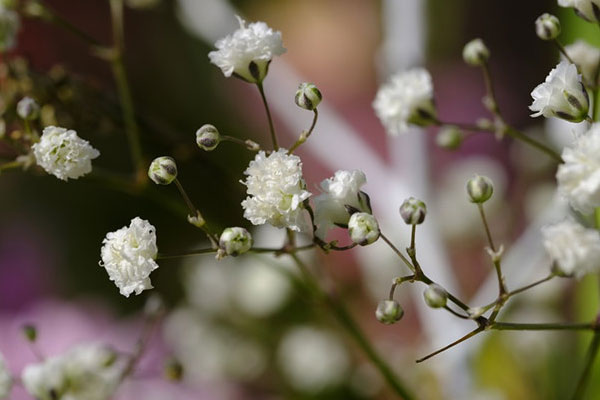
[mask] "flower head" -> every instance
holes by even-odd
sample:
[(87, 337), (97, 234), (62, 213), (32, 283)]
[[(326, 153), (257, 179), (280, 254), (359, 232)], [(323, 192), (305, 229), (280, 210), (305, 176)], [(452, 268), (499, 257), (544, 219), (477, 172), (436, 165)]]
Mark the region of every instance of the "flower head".
[(225, 254), (235, 256), (242, 254), (250, 250), (253, 242), (251, 234), (244, 228), (240, 227), (231, 227), (225, 229), (220, 236), (219, 243), (220, 250)]
[(54, 175), (61, 180), (76, 179), (92, 171), (91, 161), (100, 155), (99, 151), (92, 147), (89, 142), (78, 137), (76, 131), (53, 126), (49, 126), (44, 129), (40, 141), (32, 146), (33, 153), (35, 157), (37, 164), (50, 174)]
[(468, 65), (475, 66), (481, 66), (485, 64), (488, 60), (490, 56), (490, 52), (485, 44), (482, 39), (476, 38), (467, 43), (464, 47), (462, 55), (464, 60)]
[(348, 223), (348, 232), (350, 237), (353, 242), (363, 246), (374, 243), (380, 236), (380, 232), (379, 225), (374, 216), (368, 213), (358, 212), (352, 214)]
[(0, 399), (6, 399), (10, 393), (12, 386), (12, 378), (2, 355), (0, 353)]
[(588, 229), (573, 221), (566, 220), (543, 228), (542, 227), (543, 243), (546, 250), (554, 262), (558, 272), (563, 275), (580, 277), (588, 273), (600, 271), (600, 233), (592, 229)]
[(109, 232), (103, 241), (101, 252), (101, 266), (105, 268), (110, 278), (120, 290), (122, 296), (129, 297), (130, 293), (140, 294), (143, 290), (151, 289), (150, 273), (159, 267), (155, 261), (158, 251), (156, 243), (156, 229), (147, 221), (137, 217), (131, 220), (129, 227), (124, 227), (114, 232)]
[(590, 44), (583, 40), (578, 40), (572, 44), (565, 46), (565, 50), (573, 62), (579, 67), (585, 81), (593, 84), (597, 84), (597, 72), (600, 65), (600, 49)]
[(564, 163), (559, 166), (556, 177), (557, 177), (559, 193), (569, 200), (572, 207), (585, 214), (591, 214), (595, 208), (600, 206), (600, 124), (594, 124), (586, 133), (578, 137), (570, 147), (566, 147), (563, 151), (562, 156)]
[(296, 231), (301, 231), (303, 226), (302, 214), (303, 202), (312, 195), (307, 190), (302, 174), (302, 162), (298, 156), (288, 154), (286, 149), (282, 148), (268, 155), (263, 151), (259, 151), (244, 173), (247, 177), (246, 181), (242, 182), (247, 188), (248, 197), (241, 203), (244, 210), (244, 217), (251, 221), (254, 225), (261, 225), (267, 223), (279, 228), (289, 228)]
[(375, 314), (378, 321), (384, 324), (388, 325), (393, 324), (397, 322), (402, 318), (404, 314), (404, 310), (398, 302), (394, 300), (383, 300), (378, 303)]
[(579, 76), (576, 66), (566, 61), (562, 61), (550, 72), (545, 81), (534, 89), (531, 94), (534, 100), (529, 109), (535, 112), (530, 116), (535, 117), (542, 115), (547, 118), (556, 117), (564, 119), (573, 122), (580, 122), (587, 117), (589, 106), (589, 102), (588, 95), (582, 83), (580, 74)]
[(266, 76), (269, 64), (273, 57), (283, 54), (286, 50), (283, 46), (280, 31), (273, 31), (265, 22), (254, 22), (246, 26), (245, 21), (238, 16), (240, 28), (233, 33), (216, 42), (215, 46), (218, 50), (209, 53), (209, 60), (222, 70), (223, 74), (227, 77), (234, 75), (251, 83), (260, 83)]
[(574, 8), (577, 14), (583, 18), (591, 22), (598, 22), (600, 19), (600, 0), (558, 0), (559, 6), (565, 7), (569, 7)]
[(559, 19), (555, 16), (548, 13), (544, 13), (536, 19), (535, 24), (536, 33), (539, 38), (543, 40), (552, 40), (556, 38), (560, 33), (561, 27)]
[(436, 111), (433, 101), (433, 87), (430, 74), (425, 69), (418, 68), (396, 73), (388, 82), (380, 87), (373, 103), (374, 110), (389, 134), (396, 135), (405, 132), (410, 124), (425, 126), (435, 121)]

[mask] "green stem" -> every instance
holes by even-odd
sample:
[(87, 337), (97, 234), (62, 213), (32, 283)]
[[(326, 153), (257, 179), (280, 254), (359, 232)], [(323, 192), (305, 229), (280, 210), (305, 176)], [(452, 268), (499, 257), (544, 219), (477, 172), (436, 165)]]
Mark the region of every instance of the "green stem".
[[(280, 253), (282, 254), (293, 253), (301, 251), (313, 249), (316, 246), (313, 244), (289, 248), (270, 248), (254, 247), (249, 250), (248, 249), (248, 253), (255, 253), (259, 254), (266, 253)], [(185, 253), (175, 254), (158, 254), (157, 259), (173, 259), (189, 257), (213, 253), (217, 252), (217, 249), (210, 247), (212, 248), (208, 248), (193, 250)]]
[(264, 91), (262, 82), (258, 82), (257, 85), (259, 91), (264, 105), (268, 121), (271, 138), (274, 150), (278, 150), (279, 148), (275, 131), (273, 121), (268, 104)]
[(578, 330), (596, 330), (596, 326), (592, 323), (522, 323), (498, 322), (494, 322), (488, 326), (488, 329), (497, 330), (515, 330), (526, 331), (536, 330), (534, 331), (543, 330), (569, 330), (573, 331)]
[(585, 364), (584, 369), (581, 376), (579, 380), (574, 394), (572, 398), (574, 400), (581, 399), (585, 393), (591, 374), (593, 365), (600, 347), (600, 331), (596, 331), (593, 337), (587, 352)]
[(599, 207), (594, 210), (595, 224), (596, 229), (600, 229), (600, 207)]
[(500, 256), (496, 255), (497, 251), (495, 246), (493, 240), (489, 226), (482, 203), (477, 203), (477, 205), (482, 222), (484, 226), (489, 246), (494, 255), (492, 255), (492, 259), (493, 263), (496, 273), (498, 282), (499, 290), (499, 295), (501, 299), (507, 292), (502, 273), (501, 266)]
[(459, 339), (440, 349), (426, 356), (416, 360), (417, 363), (420, 363), (429, 359), (455, 346), (467, 340), (476, 335), (484, 330), (484, 327), (479, 327), (464, 336)]
[(308, 139), (312, 133), (316, 125), (318, 118), (318, 111), (315, 107), (314, 111), (314, 115), (311, 126), (310, 127), (308, 131), (303, 131), (299, 138), (292, 146), (288, 151), (288, 154), (292, 154), (298, 147), (308, 140)]
[(545, 153), (559, 163), (563, 163), (562, 157), (555, 151), (542, 143), (535, 140), (526, 135), (521, 132), (510, 126), (506, 126), (505, 133), (515, 139), (520, 140), (529, 145)]
[(415, 272), (415, 268), (411, 263), (400, 251), (383, 233), (380, 233), (380, 236), (388, 245), (400, 258), (404, 263), (413, 273)]

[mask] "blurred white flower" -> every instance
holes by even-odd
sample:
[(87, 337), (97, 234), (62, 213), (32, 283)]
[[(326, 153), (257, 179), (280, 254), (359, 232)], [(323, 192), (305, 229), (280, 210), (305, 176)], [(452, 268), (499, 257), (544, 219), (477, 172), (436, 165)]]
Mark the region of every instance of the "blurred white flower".
[(472, 66), (480, 66), (485, 64), (488, 60), (490, 56), (490, 52), (485, 44), (482, 39), (477, 38), (470, 41), (464, 46), (462, 54), (463, 56), (463, 60), (468, 64)]
[(350, 364), (349, 354), (340, 339), (331, 333), (318, 328), (307, 326), (294, 328), (285, 334), (278, 347), (278, 361), (284, 373), (289, 380), (291, 385), (298, 390), (311, 393), (316, 393), (328, 388), (334, 387), (342, 383), (348, 372)]
[(320, 239), (325, 240), (328, 231), (337, 224), (342, 225), (347, 225), (350, 218), (350, 215), (344, 206), (348, 205), (364, 212), (371, 212), (369, 201), (367, 195), (361, 192), (361, 188), (366, 182), (366, 178), (364, 173), (359, 170), (348, 171), (340, 170), (335, 173), (333, 177), (323, 180), (320, 185), (323, 193), (314, 198), (315, 212), (315, 223), (317, 227), (316, 234)]
[(542, 228), (543, 243), (546, 250), (554, 262), (557, 269), (562, 275), (580, 277), (588, 273), (600, 271), (600, 233), (596, 230), (592, 229), (588, 229), (573, 221), (569, 220), (564, 221), (551, 225)]
[(561, 150), (565, 147), (573, 143), (577, 137), (587, 132), (590, 126), (588, 123), (575, 123), (556, 118), (552, 118), (548, 119), (545, 119), (544, 124), (545, 131), (554, 148)]
[(12, 386), (12, 378), (5, 361), (2, 355), (0, 353), (0, 399), (6, 399), (10, 393)]
[(20, 19), (18, 14), (16, 11), (4, 6), (0, 6), (0, 52), (5, 52), (14, 48), (16, 44), (17, 35), (20, 25)]
[(397, 135), (408, 130), (408, 125), (426, 125), (435, 121), (436, 111), (433, 101), (433, 86), (431, 77), (428, 71), (422, 68), (416, 68), (399, 72), (391, 77), (388, 82), (380, 87), (373, 103), (373, 107), (378, 117), (390, 135)]
[(573, 208), (585, 214), (591, 214), (595, 208), (600, 206), (600, 124), (594, 124), (586, 133), (578, 137), (570, 147), (566, 147), (562, 152), (562, 156), (564, 163), (559, 166), (556, 176), (557, 177), (559, 193), (567, 199)]
[(53, 126), (49, 126), (44, 129), (40, 141), (31, 146), (38, 165), (40, 166), (47, 172), (54, 175), (61, 180), (76, 179), (92, 171), (92, 167), (91, 160), (96, 158), (100, 155), (99, 151), (92, 147), (89, 142), (78, 137), (76, 131)]
[(303, 201), (310, 197), (311, 193), (305, 190), (306, 186), (302, 174), (302, 161), (297, 155), (288, 155), (286, 149), (281, 148), (267, 156), (263, 150), (259, 152), (244, 173), (248, 176), (245, 182), (241, 182), (247, 187), (248, 197), (241, 203), (244, 210), (244, 217), (251, 221), (254, 225), (261, 225), (267, 223), (279, 228), (289, 228), (295, 231), (302, 231), (305, 227), (303, 211)]
[(250, 23), (247, 27), (244, 20), (236, 15), (241, 27), (233, 33), (216, 42), (215, 46), (218, 50), (209, 52), (210, 61), (222, 70), (223, 74), (227, 77), (235, 75), (251, 83), (261, 83), (268, 71), (269, 64), (274, 56), (278, 56), (285, 53), (280, 31), (273, 31), (265, 22), (258, 22)]
[(101, 252), (101, 266), (105, 268), (110, 278), (119, 289), (122, 296), (129, 297), (130, 293), (140, 294), (143, 290), (151, 289), (150, 273), (159, 267), (155, 261), (158, 251), (156, 243), (156, 229), (147, 221), (137, 217), (132, 219), (129, 227), (126, 226), (114, 232), (109, 232), (103, 241)]
[(600, 15), (600, 0), (558, 0), (559, 6), (566, 7), (570, 7), (575, 9), (576, 13), (585, 19), (591, 22), (598, 22)]
[(529, 106), (530, 110), (535, 112), (530, 116), (535, 117), (542, 115), (547, 118), (556, 117), (575, 122), (583, 121), (588, 116), (589, 100), (587, 92), (581, 81), (581, 76), (578, 74), (576, 66), (566, 61), (562, 61), (552, 70), (546, 78), (545, 82), (539, 85), (532, 91), (531, 95), (535, 101)]
[(578, 40), (572, 44), (565, 46), (565, 50), (573, 62), (579, 67), (585, 81), (596, 85), (598, 78), (598, 69), (600, 65), (600, 49), (590, 44), (583, 40)]

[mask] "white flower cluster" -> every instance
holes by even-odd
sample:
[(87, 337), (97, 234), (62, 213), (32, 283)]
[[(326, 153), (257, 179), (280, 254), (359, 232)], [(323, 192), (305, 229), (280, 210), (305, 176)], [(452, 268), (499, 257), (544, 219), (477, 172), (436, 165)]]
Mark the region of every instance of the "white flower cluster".
[(222, 70), (223, 74), (227, 77), (235, 75), (249, 82), (254, 83), (262, 82), (268, 71), (269, 64), (273, 57), (283, 54), (286, 50), (283, 46), (280, 31), (274, 31), (264, 22), (250, 23), (247, 27), (244, 20), (238, 16), (240, 28), (230, 35), (217, 41), (215, 47), (219, 50), (208, 53), (210, 61)]
[(103, 345), (93, 343), (81, 345), (73, 348), (61, 355), (48, 358), (37, 364), (28, 365), (22, 372), (22, 381), (25, 388), (30, 395), (39, 400), (107, 400), (113, 393), (116, 387), (120, 373), (120, 369), (116, 367), (116, 353)]
[(397, 73), (392, 76), (388, 82), (380, 87), (373, 103), (373, 107), (378, 117), (390, 135), (397, 135), (406, 131), (409, 124), (426, 125), (436, 119), (436, 111), (433, 102), (433, 86), (431, 77), (427, 69), (417, 68)]
[(129, 227), (126, 226), (114, 232), (109, 232), (103, 241), (100, 265), (105, 268), (110, 278), (120, 290), (123, 296), (128, 297), (133, 291), (137, 295), (143, 291), (152, 288), (150, 273), (159, 267), (155, 261), (158, 251), (156, 243), (156, 232), (155, 227), (145, 220), (137, 217), (131, 221)]
[(254, 225), (261, 225), (267, 223), (279, 228), (289, 228), (295, 231), (301, 231), (305, 225), (302, 213), (304, 200), (308, 199), (311, 195), (307, 190), (302, 174), (302, 162), (298, 156), (288, 154), (286, 149), (282, 148), (268, 155), (263, 151), (259, 152), (244, 173), (247, 177), (246, 181), (242, 182), (247, 188), (248, 197), (241, 203), (244, 210), (244, 217), (251, 221)]
[(89, 142), (80, 138), (74, 130), (69, 130), (60, 127), (51, 126), (44, 128), (42, 136), (39, 142), (34, 144), (32, 148), (37, 164), (50, 174), (54, 175), (59, 179), (66, 181), (69, 179), (76, 179), (92, 171), (92, 167), (91, 160), (96, 158), (100, 155), (99, 151), (92, 147)]
[(596, 207), (600, 207), (600, 124), (594, 124), (586, 133), (578, 137), (570, 147), (566, 147), (563, 151), (562, 156), (564, 163), (559, 166), (557, 173), (558, 188), (561, 195), (568, 199), (571, 206), (575, 209), (585, 214), (591, 214)]
[(12, 378), (4, 359), (0, 353), (0, 399), (6, 399), (10, 393), (12, 386)]
[(566, 7), (574, 8), (578, 15), (587, 20), (593, 22), (598, 22), (600, 19), (600, 0), (558, 0), (559, 6)]
[(558, 272), (563, 275), (580, 277), (588, 273), (595, 272), (600, 272), (600, 232), (593, 229), (588, 229), (573, 221), (566, 220), (559, 223), (542, 228), (543, 242), (544, 246), (554, 262)]

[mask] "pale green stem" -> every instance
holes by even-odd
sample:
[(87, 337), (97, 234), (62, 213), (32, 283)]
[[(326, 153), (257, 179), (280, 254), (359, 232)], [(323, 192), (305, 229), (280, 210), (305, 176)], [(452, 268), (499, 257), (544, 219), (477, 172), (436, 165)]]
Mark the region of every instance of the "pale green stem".
[(316, 125), (318, 118), (318, 111), (315, 107), (314, 112), (314, 114), (312, 122), (310, 127), (308, 131), (302, 133), (300, 137), (291, 147), (288, 151), (288, 154), (292, 154), (298, 147), (308, 140), (308, 139), (312, 133)]
[(260, 94), (264, 105), (268, 121), (269, 127), (272, 143), (275, 151), (279, 149), (277, 138), (274, 127), (273, 121), (267, 100), (264, 92), (264, 88), (262, 82), (258, 82), (257, 85)]

